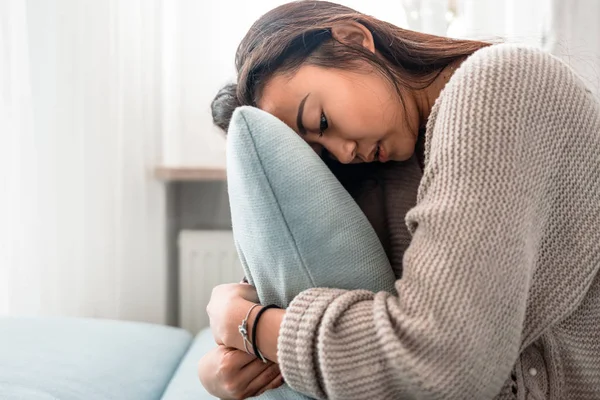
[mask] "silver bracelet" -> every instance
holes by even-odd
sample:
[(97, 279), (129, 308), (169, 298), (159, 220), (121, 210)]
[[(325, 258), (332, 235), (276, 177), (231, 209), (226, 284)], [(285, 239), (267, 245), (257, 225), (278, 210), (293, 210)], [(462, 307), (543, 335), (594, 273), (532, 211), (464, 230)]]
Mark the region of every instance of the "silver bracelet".
[(254, 304), (249, 310), (246, 315), (246, 316), (243, 320), (241, 325), (238, 326), (238, 329), (243, 338), (244, 348), (247, 353), (247, 354), (254, 355), (254, 354), (249, 351), (247, 345), (248, 343), (252, 349), (252, 343), (249, 341), (248, 336), (247, 325), (248, 319), (252, 310), (256, 307), (260, 305), (261, 304)]

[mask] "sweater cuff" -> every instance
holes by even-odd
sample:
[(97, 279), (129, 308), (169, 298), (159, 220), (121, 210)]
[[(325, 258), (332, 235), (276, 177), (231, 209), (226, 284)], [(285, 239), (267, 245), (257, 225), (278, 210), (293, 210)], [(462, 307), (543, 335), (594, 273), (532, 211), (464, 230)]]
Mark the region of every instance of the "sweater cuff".
[(302, 292), (295, 297), (288, 307), (280, 328), (280, 333), (278, 339), (278, 359), (281, 372), (287, 384), (291, 387), (311, 397), (319, 399), (327, 399), (326, 394), (321, 384), (322, 377), (315, 351), (319, 328), (324, 313), (330, 303), (338, 297), (347, 292), (346, 290), (325, 288), (313, 288)]

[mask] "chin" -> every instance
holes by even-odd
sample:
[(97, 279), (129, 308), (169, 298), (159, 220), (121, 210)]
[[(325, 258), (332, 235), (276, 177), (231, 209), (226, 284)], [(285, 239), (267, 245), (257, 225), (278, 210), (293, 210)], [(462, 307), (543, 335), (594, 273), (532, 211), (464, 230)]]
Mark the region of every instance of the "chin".
[(416, 141), (412, 140), (408, 137), (402, 134), (402, 132), (396, 132), (394, 136), (385, 141), (381, 141), (388, 154), (387, 155), (388, 161), (392, 161), (401, 162), (409, 160), (413, 156), (415, 149)]
[(395, 157), (390, 160), (400, 162), (406, 161), (410, 159), (412, 155), (408, 155), (410, 156), (405, 156)]
[(406, 152), (406, 151), (399, 153), (392, 150), (392, 151), (389, 158), (390, 161), (394, 161), (401, 162), (406, 161), (410, 159), (414, 153), (414, 151), (412, 152)]
[(393, 147), (389, 149), (389, 153), (388, 158), (391, 161), (403, 162), (408, 160), (412, 157), (415, 152), (416, 141), (404, 140), (395, 142)]

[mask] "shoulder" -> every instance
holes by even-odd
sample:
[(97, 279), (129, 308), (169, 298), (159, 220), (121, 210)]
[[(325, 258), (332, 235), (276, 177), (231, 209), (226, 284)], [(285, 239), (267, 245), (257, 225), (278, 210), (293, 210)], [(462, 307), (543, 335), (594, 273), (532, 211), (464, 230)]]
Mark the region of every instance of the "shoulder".
[(457, 70), (447, 86), (449, 92), (455, 90), (468, 92), (473, 91), (492, 94), (497, 97), (510, 99), (516, 96), (527, 96), (529, 100), (549, 101), (548, 92), (555, 92), (576, 90), (582, 93), (589, 92), (572, 68), (557, 57), (541, 49), (531, 46), (519, 44), (506, 43), (488, 46), (477, 51), (467, 58)]
[[(536, 148), (539, 141), (548, 136), (543, 132), (559, 130), (563, 132), (566, 126), (575, 123), (582, 115), (592, 97), (570, 67), (554, 56), (542, 50), (528, 46), (512, 44), (497, 44), (478, 50), (466, 59), (455, 72), (435, 102), (427, 122), (426, 161), (432, 158), (434, 153), (443, 152), (450, 148), (457, 149), (455, 153), (464, 155), (467, 147), (474, 149), (504, 149), (501, 154), (512, 160), (526, 158), (522, 153), (527, 149)], [(551, 140), (563, 140), (555, 134)]]
[(474, 64), (478, 65), (485, 64), (493, 64), (502, 61), (521, 61), (527, 60), (530, 62), (539, 57), (544, 58), (551, 55), (536, 47), (521, 44), (511, 43), (503, 43), (499, 44), (494, 44), (483, 48), (475, 52), (470, 56), (464, 64), (467, 68), (469, 64)]
[(513, 44), (496, 44), (476, 51), (461, 64), (440, 94), (433, 107), (427, 129), (445, 120), (468, 119), (474, 131), (480, 132), (484, 128), (489, 129), (490, 122), (499, 122), (495, 127), (510, 130), (523, 128), (535, 121), (539, 121), (549, 114), (561, 113), (567, 105), (586, 97), (589, 91), (569, 66), (556, 57), (540, 49), (529, 46)]
[(457, 71), (456, 76), (460, 78), (461, 74), (468, 75), (478, 74), (481, 78), (509, 78), (523, 80), (529, 80), (546, 76), (540, 72), (553, 73), (561, 73), (574, 78), (573, 70), (565, 63), (557, 57), (544, 50), (531, 46), (520, 44), (504, 43), (489, 46), (478, 50), (466, 59)]

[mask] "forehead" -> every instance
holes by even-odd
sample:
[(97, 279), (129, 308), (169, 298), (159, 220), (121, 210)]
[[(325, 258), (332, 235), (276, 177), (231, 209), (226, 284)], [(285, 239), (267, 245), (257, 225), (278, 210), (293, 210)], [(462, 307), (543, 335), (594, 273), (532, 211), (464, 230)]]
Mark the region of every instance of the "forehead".
[(299, 70), (292, 74), (278, 74), (269, 79), (263, 90), (257, 106), (281, 119), (290, 126), (296, 127), (296, 120), (299, 104), (306, 95), (310, 93), (314, 97), (316, 91), (313, 82), (315, 80), (319, 80), (318, 75), (324, 72), (321, 68), (310, 66), (303, 66)]
[(286, 123), (292, 127), (294, 121), (293, 117), (297, 112), (298, 106), (302, 98), (297, 86), (289, 82), (294, 78), (279, 75), (270, 79), (262, 92), (261, 97), (257, 105), (261, 109), (276, 116), (281, 119)]

